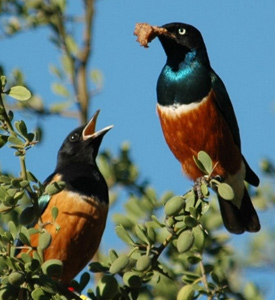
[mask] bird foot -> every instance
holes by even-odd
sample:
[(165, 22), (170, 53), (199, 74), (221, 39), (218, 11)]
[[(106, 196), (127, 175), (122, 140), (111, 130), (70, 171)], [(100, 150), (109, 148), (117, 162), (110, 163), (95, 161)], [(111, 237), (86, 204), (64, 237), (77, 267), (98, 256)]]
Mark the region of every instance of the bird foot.
[(211, 180), (214, 179), (220, 182), (222, 182), (223, 181), (221, 176), (217, 175), (209, 177), (204, 176), (197, 178), (194, 183), (193, 189), (195, 193), (199, 199), (203, 199), (204, 197), (204, 196), (201, 189), (201, 185), (204, 184), (208, 186), (209, 186)]
[(201, 189), (201, 185), (203, 184), (208, 185), (209, 183), (209, 179), (204, 176), (197, 178), (194, 183), (193, 188), (193, 189), (195, 193), (199, 199), (203, 199), (204, 197)]

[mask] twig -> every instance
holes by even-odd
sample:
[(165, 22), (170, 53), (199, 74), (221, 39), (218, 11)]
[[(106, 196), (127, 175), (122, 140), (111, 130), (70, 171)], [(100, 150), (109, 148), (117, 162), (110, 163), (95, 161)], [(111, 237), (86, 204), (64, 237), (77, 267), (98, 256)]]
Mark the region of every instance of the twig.
[(208, 286), (207, 279), (205, 272), (205, 269), (201, 258), (201, 261), (199, 263), (200, 268), (202, 277), (201, 277), (203, 285), (205, 286), (206, 290), (208, 295), (207, 300), (211, 300), (213, 297), (210, 291)]

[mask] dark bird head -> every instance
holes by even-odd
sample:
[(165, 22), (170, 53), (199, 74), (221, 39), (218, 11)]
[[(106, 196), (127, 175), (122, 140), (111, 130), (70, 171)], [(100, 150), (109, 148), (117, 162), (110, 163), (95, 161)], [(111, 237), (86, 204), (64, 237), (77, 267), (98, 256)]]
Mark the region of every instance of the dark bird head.
[(113, 125), (106, 127), (99, 131), (95, 132), (96, 125), (96, 121), (99, 113), (99, 109), (91, 119), (86, 126), (79, 127), (71, 132), (66, 138), (63, 143), (58, 153), (57, 170), (67, 166), (69, 164), (87, 164), (94, 165), (97, 154), (104, 135), (113, 127)]
[(205, 45), (201, 34), (199, 30), (192, 26), (187, 24), (181, 23), (170, 23), (162, 26), (162, 28), (166, 28), (167, 32), (158, 36), (167, 56), (168, 60), (173, 61), (176, 63), (179, 63), (187, 59), (194, 59), (194, 57), (209, 65), (209, 61)]

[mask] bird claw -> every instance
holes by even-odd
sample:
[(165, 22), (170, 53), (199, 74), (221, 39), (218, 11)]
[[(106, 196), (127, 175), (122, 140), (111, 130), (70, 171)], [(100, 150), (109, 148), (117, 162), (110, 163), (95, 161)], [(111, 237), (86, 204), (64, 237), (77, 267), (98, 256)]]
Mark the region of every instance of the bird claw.
[(193, 189), (195, 193), (199, 199), (203, 199), (204, 197), (204, 196), (201, 189), (201, 185), (203, 184), (208, 185), (209, 183), (209, 179), (204, 176), (197, 178), (194, 183), (193, 188)]
[(213, 188), (211, 184), (211, 180), (214, 179), (217, 181), (222, 182), (223, 180), (221, 176), (217, 175), (209, 177), (204, 176), (197, 178), (194, 183), (193, 189), (195, 193), (199, 199), (203, 199), (204, 197), (204, 196), (201, 189), (201, 185), (206, 184), (204, 185), (209, 186)]

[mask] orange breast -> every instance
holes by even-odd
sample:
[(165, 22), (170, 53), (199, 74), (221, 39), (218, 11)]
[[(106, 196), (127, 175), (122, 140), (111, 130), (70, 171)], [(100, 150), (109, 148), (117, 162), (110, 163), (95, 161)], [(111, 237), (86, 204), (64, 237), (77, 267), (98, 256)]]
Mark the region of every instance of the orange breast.
[(208, 153), (212, 159), (214, 164), (218, 162), (213, 175), (219, 175), (226, 179), (227, 174), (235, 174), (240, 168), (242, 159), (241, 154), (233, 139), (229, 126), (219, 111), (214, 102), (215, 93), (212, 90), (209, 95), (198, 104), (191, 104), (191, 106), (184, 106), (176, 108), (157, 105), (157, 109), (165, 139), (169, 147), (175, 156), (180, 161), (183, 170), (186, 175), (193, 180), (203, 175), (201, 171), (198, 169), (193, 160), (193, 156), (196, 156), (198, 152), (202, 150)]
[[(67, 284), (83, 269), (92, 258), (99, 246), (103, 232), (105, 227), (108, 210), (108, 206), (88, 197), (80, 197), (78, 194), (64, 190), (52, 197), (47, 208), (42, 216), (42, 224), (50, 223), (44, 227), (52, 236), (52, 242), (49, 248), (44, 251), (44, 260), (54, 259), (60, 259), (63, 263), (63, 274), (60, 280), (64, 283)], [(54, 206), (58, 207), (59, 212), (55, 223), (61, 227), (58, 232), (52, 221), (51, 210)], [(31, 237), (32, 246), (38, 246), (38, 233)]]

